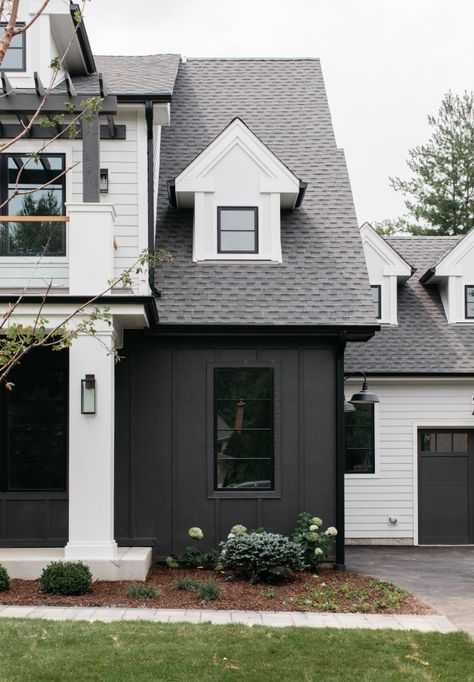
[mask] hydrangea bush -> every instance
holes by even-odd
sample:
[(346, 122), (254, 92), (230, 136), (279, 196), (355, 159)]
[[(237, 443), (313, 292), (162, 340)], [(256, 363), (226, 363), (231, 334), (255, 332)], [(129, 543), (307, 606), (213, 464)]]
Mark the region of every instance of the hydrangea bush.
[(321, 518), (317, 517), (313, 517), (310, 513), (304, 512), (299, 514), (297, 524), (292, 539), (294, 543), (303, 548), (304, 554), (305, 568), (317, 573), (320, 562), (326, 559), (335, 541), (337, 534), (337, 528), (330, 526), (323, 533), (322, 528), (323, 522)]
[(252, 582), (265, 581), (270, 582), (289, 578), (296, 572), (303, 571), (305, 566), (304, 555), (304, 548), (280, 534), (265, 532), (235, 533), (231, 532), (227, 541), (221, 544), (221, 552), (218, 567), (225, 570), (232, 570), (244, 577), (249, 578)]
[[(166, 564), (171, 568), (199, 568), (214, 569), (218, 558), (218, 554), (217, 550), (213, 550), (205, 552), (195, 545), (187, 545), (183, 553), (177, 556), (170, 556), (166, 558)], [(191, 539), (199, 541), (204, 538), (203, 531), (198, 527), (192, 527), (188, 529), (188, 534)]]

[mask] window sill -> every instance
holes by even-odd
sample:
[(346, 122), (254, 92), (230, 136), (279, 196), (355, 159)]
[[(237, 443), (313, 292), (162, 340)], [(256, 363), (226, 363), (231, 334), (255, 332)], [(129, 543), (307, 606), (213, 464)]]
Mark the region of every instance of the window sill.
[(366, 479), (376, 479), (380, 478), (380, 474), (378, 473), (362, 473), (356, 474), (352, 473), (350, 474), (344, 474), (344, 478), (349, 480)]
[(229, 490), (216, 491), (208, 492), (208, 499), (267, 499), (269, 498), (278, 499), (282, 498), (281, 491), (275, 490), (234, 490), (229, 489)]
[(68, 264), (68, 256), (0, 256), (0, 263), (5, 264), (20, 264), (24, 265), (49, 264)]

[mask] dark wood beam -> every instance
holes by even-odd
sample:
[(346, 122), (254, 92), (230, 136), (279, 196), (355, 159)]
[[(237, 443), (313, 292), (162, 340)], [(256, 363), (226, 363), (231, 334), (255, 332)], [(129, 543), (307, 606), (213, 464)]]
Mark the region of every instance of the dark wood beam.
[(37, 96), (40, 98), (43, 98), (45, 94), (45, 90), (38, 73), (35, 70), (34, 75), (35, 91)]
[(73, 97), (77, 96), (77, 92), (69, 74), (70, 73), (66, 73), (65, 76), (65, 83), (67, 92), (69, 97)]
[(0, 76), (2, 87), (3, 94), (10, 96), (12, 93), (14, 89), (5, 73), (6, 72), (1, 71)]
[[(67, 124), (59, 124), (53, 128), (46, 128), (38, 124), (33, 124), (30, 130), (30, 137), (34, 139), (50, 139), (61, 133), (61, 137), (68, 138)], [(100, 124), (100, 139), (115, 139), (122, 140), (126, 139), (126, 125), (120, 124), (121, 125), (114, 124), (114, 131), (111, 132), (109, 124)], [(23, 130), (23, 126), (16, 124), (2, 124), (0, 121), (0, 139), (15, 139)], [(78, 130), (75, 139), (82, 139), (82, 130)]]
[[(0, 114), (15, 115), (18, 113), (33, 114), (37, 109), (42, 100), (35, 92), (23, 93), (14, 91), (6, 97), (0, 99)], [(69, 96), (67, 92), (62, 93), (51, 93), (48, 97), (42, 108), (42, 113), (47, 114), (64, 113), (68, 113), (65, 108), (66, 104), (73, 104), (77, 113), (83, 111), (85, 107), (81, 103), (89, 97), (98, 95), (86, 94), (73, 96)], [(107, 95), (102, 102), (100, 115), (117, 114), (117, 96)], [(9, 84), (4, 82), (5, 73), (1, 72), (0, 76), (4, 93), (9, 91)]]
[(108, 115), (107, 117), (108, 127), (109, 133), (111, 138), (115, 138), (116, 136), (116, 128), (114, 120), (112, 115)]
[(102, 73), (98, 73), (99, 86), (100, 94), (101, 98), (105, 98), (108, 94), (107, 90)]
[(82, 137), (83, 141), (82, 148), (83, 197), (83, 202), (88, 203), (100, 202), (100, 187), (99, 183), (100, 163), (99, 156), (100, 146), (99, 121), (97, 113), (90, 122), (82, 120)]

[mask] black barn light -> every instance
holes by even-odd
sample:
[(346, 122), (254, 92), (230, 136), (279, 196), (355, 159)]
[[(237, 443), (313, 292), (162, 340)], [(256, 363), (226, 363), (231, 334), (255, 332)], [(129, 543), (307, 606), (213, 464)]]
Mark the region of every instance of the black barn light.
[(362, 386), (360, 390), (354, 394), (349, 402), (353, 405), (362, 404), (372, 404), (380, 402), (378, 396), (374, 393), (369, 390), (368, 384), (366, 376), (364, 372), (358, 371), (359, 372), (350, 373), (345, 376), (345, 380), (354, 376), (361, 375), (363, 376), (363, 382)]

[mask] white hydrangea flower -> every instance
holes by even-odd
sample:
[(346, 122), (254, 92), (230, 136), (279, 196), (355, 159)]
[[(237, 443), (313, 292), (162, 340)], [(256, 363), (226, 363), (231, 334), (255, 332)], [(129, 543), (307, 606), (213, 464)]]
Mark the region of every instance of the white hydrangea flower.
[(314, 524), (312, 524), (311, 526), (310, 524), (309, 530), (312, 532), (317, 532), (318, 530), (318, 526)]
[(235, 534), (231, 532), (231, 533), (228, 534), (228, 539), (231, 539), (235, 537)]
[(314, 551), (314, 554), (317, 556), (323, 555), (324, 552), (323, 551), (321, 548), (317, 547)]
[(321, 518), (317, 517), (313, 517), (311, 520), (311, 523), (319, 527), (321, 526), (323, 522)]
[(237, 524), (232, 527), (230, 532), (235, 535), (244, 534), (247, 532), (247, 528), (241, 524)]
[(188, 534), (191, 538), (199, 540), (203, 539), (204, 535), (202, 531), (199, 527), (192, 527), (188, 530)]
[(328, 537), (332, 537), (336, 536), (338, 532), (336, 528), (334, 527), (328, 527), (326, 531), (325, 530), (325, 535)]

